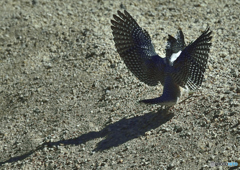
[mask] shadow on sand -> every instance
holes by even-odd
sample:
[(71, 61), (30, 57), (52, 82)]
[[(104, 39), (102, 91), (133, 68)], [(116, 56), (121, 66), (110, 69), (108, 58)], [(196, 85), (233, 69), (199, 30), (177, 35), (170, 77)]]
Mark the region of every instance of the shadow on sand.
[(0, 162), (0, 166), (6, 163), (10, 163), (25, 159), (36, 151), (43, 149), (45, 147), (51, 147), (60, 145), (79, 145), (88, 141), (92, 140), (96, 138), (100, 138), (106, 137), (102, 141), (98, 143), (94, 151), (102, 151), (108, 149), (112, 147), (116, 147), (128, 141), (141, 136), (145, 135), (145, 132), (158, 127), (170, 120), (175, 115), (172, 113), (167, 114), (168, 110), (164, 109), (157, 112), (158, 113), (151, 112), (144, 115), (131, 118), (128, 119), (124, 118), (114, 123), (108, 125), (100, 131), (93, 131), (82, 135), (76, 138), (65, 140), (58, 141), (54, 142), (46, 142), (38, 146), (37, 148), (19, 156), (13, 157), (3, 162)]

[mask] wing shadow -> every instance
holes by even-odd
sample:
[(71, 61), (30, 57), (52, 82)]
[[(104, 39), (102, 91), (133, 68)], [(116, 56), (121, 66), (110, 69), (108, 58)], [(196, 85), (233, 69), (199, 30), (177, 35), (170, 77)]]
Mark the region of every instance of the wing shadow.
[(112, 147), (116, 147), (124, 143), (140, 136), (145, 135), (145, 132), (158, 127), (170, 120), (171, 120), (174, 115), (175, 114), (171, 113), (167, 114), (168, 110), (164, 109), (159, 111), (156, 113), (152, 112), (145, 114), (141, 116), (137, 116), (132, 118), (127, 118), (129, 119), (124, 118), (114, 123), (108, 125), (100, 131), (93, 131), (82, 135), (76, 138), (66, 140), (62, 140), (54, 142), (46, 142), (38, 146), (37, 148), (19, 156), (13, 157), (3, 162), (0, 162), (0, 166), (6, 163), (16, 162), (22, 160), (26, 158), (35, 152), (35, 151), (43, 149), (45, 147), (51, 147), (61, 145), (79, 145), (91, 140), (98, 138), (105, 138), (99, 142), (94, 150), (95, 152), (101, 151), (112, 148)]

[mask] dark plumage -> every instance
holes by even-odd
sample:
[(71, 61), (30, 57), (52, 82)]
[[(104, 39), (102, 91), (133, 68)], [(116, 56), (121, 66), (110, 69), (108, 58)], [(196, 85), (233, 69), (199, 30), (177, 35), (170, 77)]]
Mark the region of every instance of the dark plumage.
[(174, 105), (180, 96), (180, 90), (179, 86), (193, 90), (194, 90), (201, 86), (209, 54), (211, 44), (210, 41), (212, 38), (210, 29), (208, 28), (203, 32), (201, 36), (187, 46), (185, 45), (184, 36), (180, 28), (175, 38), (169, 35), (166, 48), (166, 57), (162, 58), (156, 54), (155, 50), (150, 37), (146, 30), (142, 29), (127, 11), (125, 9), (124, 13), (117, 11), (118, 15), (113, 15), (114, 20), (111, 20), (112, 25), (111, 27), (114, 38), (115, 45), (118, 52), (129, 70), (141, 81), (151, 86), (156, 86), (160, 81), (164, 88), (163, 93), (160, 97), (153, 99), (142, 100), (142, 102), (146, 103), (166, 105)]

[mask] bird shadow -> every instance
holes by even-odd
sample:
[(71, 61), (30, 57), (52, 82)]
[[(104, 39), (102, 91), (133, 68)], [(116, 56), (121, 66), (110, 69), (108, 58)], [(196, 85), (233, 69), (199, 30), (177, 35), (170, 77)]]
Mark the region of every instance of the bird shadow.
[(0, 166), (6, 163), (16, 162), (22, 160), (26, 158), (35, 152), (41, 150), (45, 147), (52, 147), (62, 145), (78, 145), (86, 143), (88, 141), (98, 138), (105, 138), (98, 143), (96, 147), (93, 151), (97, 152), (112, 148), (112, 147), (116, 147), (126, 142), (144, 135), (148, 131), (156, 128), (160, 126), (170, 120), (171, 120), (174, 115), (173, 113), (168, 113), (168, 109), (163, 109), (156, 112), (152, 112), (145, 114), (141, 116), (137, 116), (132, 118), (124, 118), (114, 123), (108, 125), (100, 131), (93, 131), (82, 135), (76, 138), (65, 140), (61, 140), (54, 142), (45, 142), (37, 147), (37, 148), (19, 156), (13, 157), (3, 162), (0, 162)]

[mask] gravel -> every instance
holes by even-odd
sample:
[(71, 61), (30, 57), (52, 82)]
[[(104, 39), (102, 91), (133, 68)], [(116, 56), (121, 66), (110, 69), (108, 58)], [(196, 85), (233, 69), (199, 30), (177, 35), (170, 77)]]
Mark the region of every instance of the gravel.
[[(140, 0), (115, 2), (111, 1), (90, 1), (84, 0), (48, 1), (28, 0), (16, 1), (0, 1), (0, 84), (0, 169), (207, 169), (211, 168), (210, 162), (240, 162), (240, 51), (240, 18), (239, 11), (240, 1), (196, 1), (150, 1)], [(209, 24), (214, 36), (204, 82), (201, 88), (185, 101), (172, 107), (169, 111), (156, 105), (146, 105), (138, 103), (139, 100), (159, 96), (162, 92), (162, 86), (150, 87), (140, 82), (129, 72), (117, 53), (114, 44), (110, 26), (110, 20), (117, 10), (127, 9), (130, 14), (136, 19), (140, 26), (146, 29), (151, 36), (157, 52), (161, 57), (165, 55), (165, 45), (168, 34), (175, 35), (179, 26), (183, 30), (187, 43), (196, 39)], [(226, 166), (217, 166), (214, 168), (223, 169), (229, 168)], [(187, 98), (183, 95), (182, 100)]]

